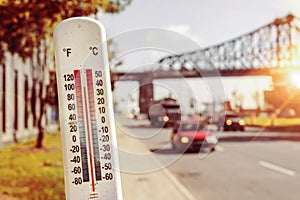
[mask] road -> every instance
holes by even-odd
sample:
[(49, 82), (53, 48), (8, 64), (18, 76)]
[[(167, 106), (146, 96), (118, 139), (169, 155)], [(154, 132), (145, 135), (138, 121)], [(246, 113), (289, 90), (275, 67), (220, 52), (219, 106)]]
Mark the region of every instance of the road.
[(265, 199), (280, 200), (284, 199), (293, 200), (300, 200), (300, 133), (294, 132), (293, 133), (260, 131), (259, 129), (247, 128), (245, 132), (224, 132), (220, 135), (218, 144), (215, 151), (208, 154), (196, 152), (191, 152), (183, 154), (179, 154), (172, 149), (169, 141), (171, 129), (165, 129), (151, 128), (144, 124), (142, 126), (137, 122), (126, 126), (122, 129), (127, 134), (141, 140), (150, 149), (152, 153), (161, 163), (161, 167), (166, 168), (187, 191), (196, 199), (223, 200), (231, 199), (248, 200), (267, 200)]

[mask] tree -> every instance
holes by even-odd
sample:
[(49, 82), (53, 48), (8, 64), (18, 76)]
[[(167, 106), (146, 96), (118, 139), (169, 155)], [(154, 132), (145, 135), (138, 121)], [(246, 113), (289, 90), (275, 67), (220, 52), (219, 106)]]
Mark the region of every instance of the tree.
[(103, 12), (110, 13), (117, 13), (124, 9), (124, 7), (130, 4), (132, 0), (71, 0), (73, 1), (65, 0), (16, 0), (12, 1), (0, 1), (0, 14), (1, 18), (0, 31), (0, 45), (1, 43), (0, 57), (1, 61), (4, 57), (3, 48), (13, 54), (18, 54), (23, 60), (33, 58), (34, 49), (39, 47), (42, 41), (51, 37), (53, 31), (53, 27), (62, 20), (68, 18), (78, 16), (85, 16), (97, 13), (100, 8)]
[[(0, 28), (0, 65), (4, 64), (6, 51), (10, 52), (12, 56), (16, 55), (22, 59), (23, 61), (30, 60), (32, 70), (33, 86), (31, 89), (31, 104), (34, 124), (38, 127), (39, 131), (37, 138), (36, 147), (41, 149), (44, 132), (43, 131), (42, 120), (45, 113), (46, 102), (45, 99), (45, 93), (46, 87), (43, 83), (45, 77), (45, 72), (49, 72), (49, 68), (47, 65), (47, 61), (48, 57), (53, 58), (49, 48), (52, 35), (53, 29), (61, 20), (72, 17), (79, 16), (87, 16), (92, 14), (96, 14), (99, 10), (106, 13), (118, 13), (131, 3), (131, 0), (52, 0), (9, 0), (4, 1), (0, 1), (0, 15), (1, 19)], [(36, 113), (36, 100), (40, 99), (40, 104), (39, 113)]]

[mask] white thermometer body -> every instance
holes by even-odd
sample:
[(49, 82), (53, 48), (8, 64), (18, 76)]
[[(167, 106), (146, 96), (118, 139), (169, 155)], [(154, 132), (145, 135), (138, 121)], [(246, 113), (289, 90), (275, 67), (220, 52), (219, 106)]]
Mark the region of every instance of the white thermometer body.
[(66, 194), (67, 200), (122, 200), (122, 195), (117, 152), (116, 131), (114, 122), (112, 96), (108, 63), (105, 31), (102, 25), (97, 21), (93, 19), (85, 17), (77, 17), (65, 20), (56, 27), (54, 33), (55, 55), (57, 75), (59, 107), (60, 115), (60, 125), (62, 137), (62, 147), (63, 153)]

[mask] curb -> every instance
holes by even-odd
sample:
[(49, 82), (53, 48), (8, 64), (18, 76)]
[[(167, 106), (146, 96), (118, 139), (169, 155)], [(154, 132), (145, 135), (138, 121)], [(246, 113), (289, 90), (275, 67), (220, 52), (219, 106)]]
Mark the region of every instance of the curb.
[(277, 131), (292, 132), (300, 132), (300, 125), (284, 126), (267, 126), (251, 125), (247, 125), (246, 127), (254, 128), (258, 128), (262, 131), (275, 131), (279, 132)]

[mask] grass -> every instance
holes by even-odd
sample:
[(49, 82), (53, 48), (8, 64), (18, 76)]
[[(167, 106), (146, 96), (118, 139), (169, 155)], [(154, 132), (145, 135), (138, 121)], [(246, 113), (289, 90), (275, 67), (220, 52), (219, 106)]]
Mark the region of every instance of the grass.
[(61, 136), (59, 132), (46, 134), (44, 140), (44, 148), (40, 149), (34, 149), (35, 142), (35, 138), (23, 142), (0, 150), (0, 194), (0, 200), (2, 195), (13, 197), (16, 199), (25, 200), (60, 200), (65, 199), (63, 173), (63, 166), (61, 148)]

